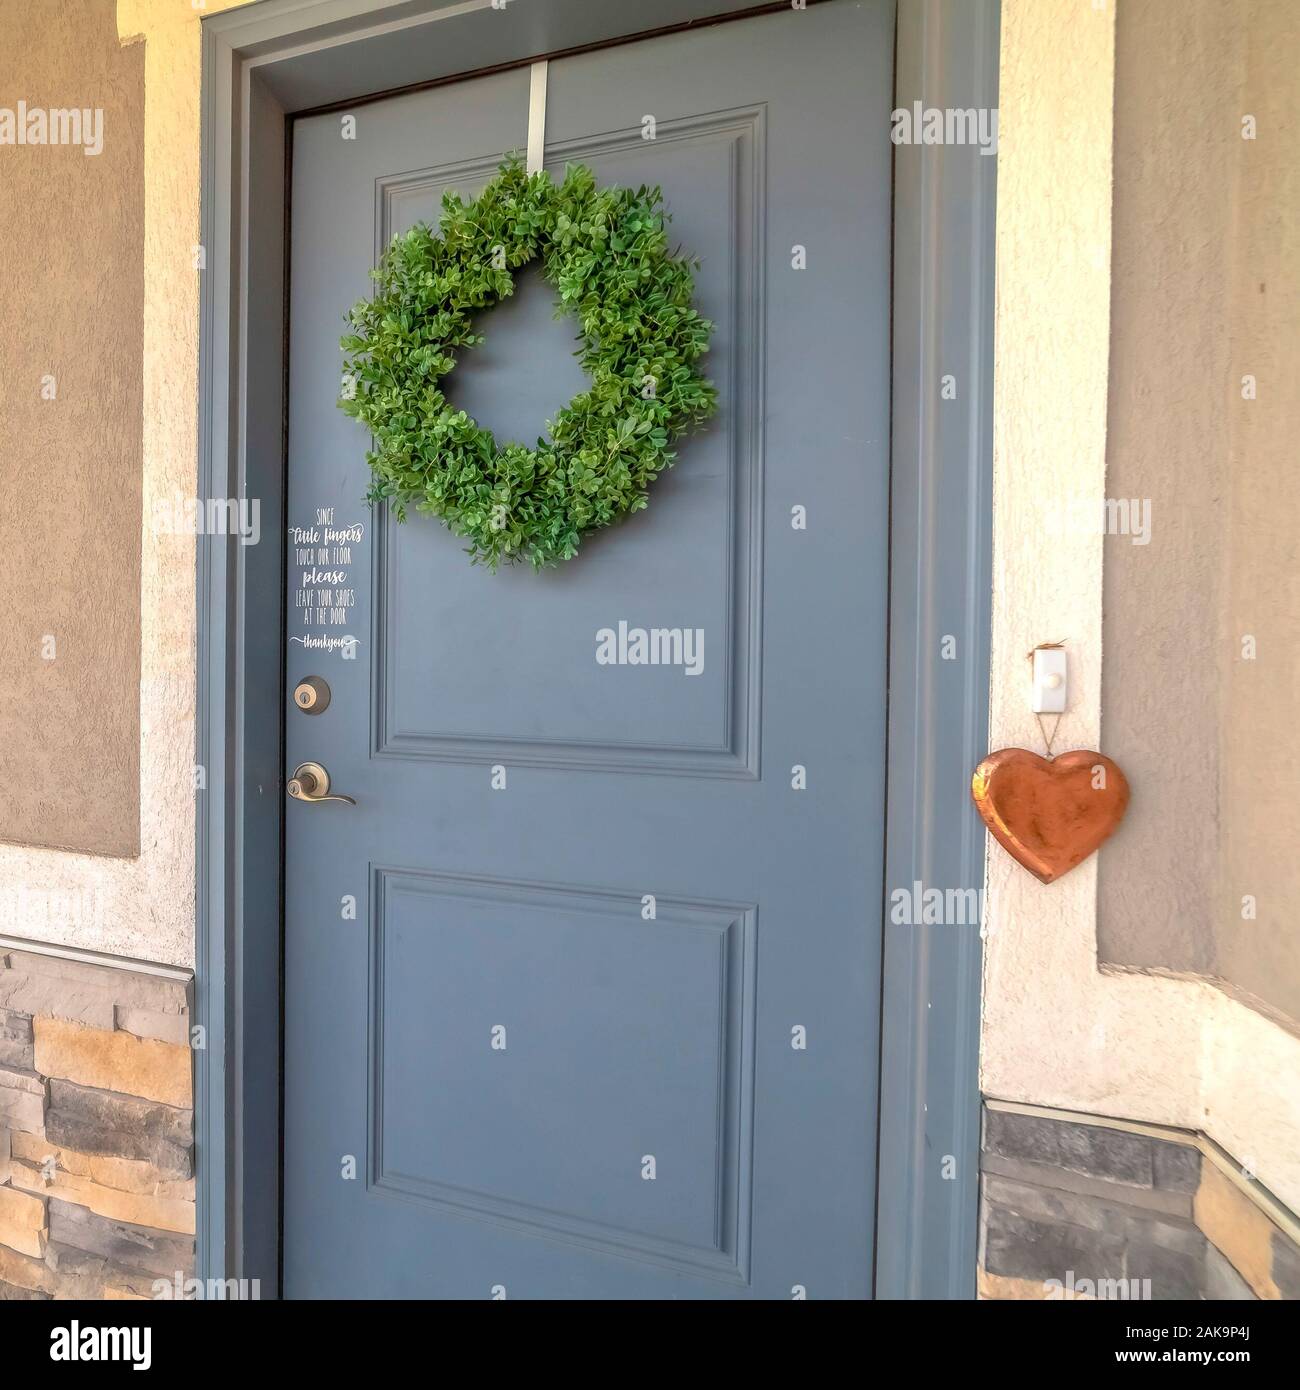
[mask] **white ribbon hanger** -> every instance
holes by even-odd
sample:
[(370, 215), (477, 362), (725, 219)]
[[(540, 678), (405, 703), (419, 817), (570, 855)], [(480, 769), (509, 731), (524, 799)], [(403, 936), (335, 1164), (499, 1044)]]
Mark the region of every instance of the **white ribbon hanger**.
[(530, 71), (530, 89), (526, 170), (530, 175), (539, 171), (543, 168), (545, 136), (548, 60), (543, 59), (532, 64)]

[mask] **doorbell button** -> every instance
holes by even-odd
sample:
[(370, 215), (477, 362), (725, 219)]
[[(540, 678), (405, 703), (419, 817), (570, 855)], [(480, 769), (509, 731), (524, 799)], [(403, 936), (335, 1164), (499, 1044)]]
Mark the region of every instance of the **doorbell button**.
[(1066, 711), (1067, 691), (1067, 664), (1066, 653), (1063, 648), (1037, 648), (1033, 654), (1032, 695), (1032, 712), (1043, 714), (1062, 714)]

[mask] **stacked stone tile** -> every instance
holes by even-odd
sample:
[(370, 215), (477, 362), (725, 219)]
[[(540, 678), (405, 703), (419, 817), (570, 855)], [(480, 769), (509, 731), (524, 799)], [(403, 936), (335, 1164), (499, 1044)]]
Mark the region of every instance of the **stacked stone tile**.
[(195, 1221), (189, 984), (182, 980), (22, 951), (0, 951), (0, 1299), (97, 1298), (152, 1298), (156, 1280), (170, 1285), (192, 1275)]
[(981, 1297), (997, 1299), (1094, 1298), (1206, 1299), (1211, 1300), (1295, 1299), (1300, 1297), (1300, 1255), (1295, 1218), (1253, 1182), (1229, 1176), (1230, 1163), (1195, 1135), (1065, 1114), (1027, 1113), (991, 1102), (985, 1109), (982, 1147), (979, 1280)]

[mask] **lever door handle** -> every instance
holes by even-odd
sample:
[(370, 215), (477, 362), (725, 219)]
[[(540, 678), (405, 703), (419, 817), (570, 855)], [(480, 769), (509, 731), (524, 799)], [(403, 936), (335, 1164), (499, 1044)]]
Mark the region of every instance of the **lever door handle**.
[(287, 793), (292, 798), (307, 802), (336, 802), (355, 805), (355, 800), (348, 796), (329, 793), (330, 781), (329, 774), (322, 764), (312, 762), (299, 764), (286, 787)]

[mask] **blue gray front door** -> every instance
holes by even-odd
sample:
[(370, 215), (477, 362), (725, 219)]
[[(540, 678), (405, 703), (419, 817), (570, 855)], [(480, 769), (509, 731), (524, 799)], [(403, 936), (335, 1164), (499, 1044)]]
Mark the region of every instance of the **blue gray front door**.
[[(887, 552), (892, 4), (836, 1), (551, 61), (546, 122), (546, 167), (582, 160), (606, 183), (663, 185), (675, 243), (699, 259), (696, 302), (717, 327), (705, 365), (721, 396), (718, 413), (652, 489), (648, 509), (590, 538), (561, 569), (484, 571), (434, 518), (367, 509), (363, 432), (337, 409), (342, 322), (388, 237), (436, 214), (444, 189), (472, 195), (528, 136), (529, 70), (501, 72), (296, 121), (292, 149), (286, 770), (317, 761), (347, 802), (287, 803), (283, 1281), (289, 1297), (544, 1298), (863, 1298), (872, 1290), (882, 893)], [(582, 383), (570, 323), (554, 319), (550, 292), (534, 270), (481, 324), (487, 337), (448, 377), (448, 395), (501, 437), (533, 441)], [(309, 675), (329, 685), (329, 706), (307, 714), (290, 694)], [(632, 661), (638, 629), (671, 631), (658, 663)]]

